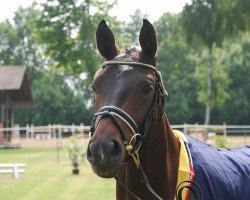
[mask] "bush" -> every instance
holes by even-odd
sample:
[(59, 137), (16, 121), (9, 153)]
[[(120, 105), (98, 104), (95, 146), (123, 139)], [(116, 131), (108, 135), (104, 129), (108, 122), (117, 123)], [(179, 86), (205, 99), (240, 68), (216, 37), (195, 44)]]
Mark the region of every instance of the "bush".
[(79, 171), (79, 167), (85, 156), (85, 150), (84, 146), (80, 146), (76, 137), (74, 136), (72, 136), (68, 145), (67, 146), (67, 150), (68, 156), (71, 161), (72, 166), (74, 171)]
[(216, 141), (216, 147), (219, 148), (230, 148), (231, 146), (227, 141), (226, 137), (220, 135), (216, 135), (215, 139)]

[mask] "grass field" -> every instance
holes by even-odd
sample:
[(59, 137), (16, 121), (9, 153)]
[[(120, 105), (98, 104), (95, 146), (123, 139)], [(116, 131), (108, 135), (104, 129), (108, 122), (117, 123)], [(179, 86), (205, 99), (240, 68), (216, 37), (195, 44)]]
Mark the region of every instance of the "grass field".
[(85, 161), (81, 166), (80, 170), (80, 175), (71, 175), (71, 167), (69, 159), (66, 156), (66, 150), (60, 150), (59, 155), (59, 163), (57, 163), (57, 154), (56, 149), (29, 148), (25, 148), (4, 150), (0, 148), (0, 163), (26, 163), (25, 172), (21, 174), (19, 179), (13, 179), (11, 174), (0, 174), (0, 199), (3, 200), (115, 200), (115, 183), (114, 179), (103, 179), (98, 177), (93, 173), (89, 164)]

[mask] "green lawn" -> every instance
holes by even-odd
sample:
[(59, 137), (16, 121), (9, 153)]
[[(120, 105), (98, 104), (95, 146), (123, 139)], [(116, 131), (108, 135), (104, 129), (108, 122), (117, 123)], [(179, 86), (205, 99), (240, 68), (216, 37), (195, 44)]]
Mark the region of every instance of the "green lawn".
[(80, 175), (71, 175), (71, 166), (66, 154), (66, 150), (61, 150), (59, 154), (59, 163), (57, 163), (57, 154), (55, 149), (24, 148), (12, 149), (6, 150), (0, 149), (0, 163), (26, 163), (25, 172), (21, 174), (19, 179), (13, 179), (11, 174), (0, 174), (0, 199), (5, 200), (115, 200), (115, 183), (114, 179), (103, 179), (98, 177), (93, 173), (89, 164), (85, 162), (81, 165), (81, 169)]

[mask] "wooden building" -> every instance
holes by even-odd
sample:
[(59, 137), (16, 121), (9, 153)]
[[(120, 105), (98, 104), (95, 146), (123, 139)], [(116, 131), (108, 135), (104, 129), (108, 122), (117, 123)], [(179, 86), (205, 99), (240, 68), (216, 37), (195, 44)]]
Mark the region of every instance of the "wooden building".
[[(31, 89), (28, 80), (26, 72), (26, 67), (20, 66), (0, 66), (0, 128), (3, 127), (13, 127), (14, 123), (14, 116), (13, 109), (15, 105), (29, 105), (33, 104), (33, 99)], [(4, 132), (0, 130), (0, 143), (9, 140), (9, 132)]]

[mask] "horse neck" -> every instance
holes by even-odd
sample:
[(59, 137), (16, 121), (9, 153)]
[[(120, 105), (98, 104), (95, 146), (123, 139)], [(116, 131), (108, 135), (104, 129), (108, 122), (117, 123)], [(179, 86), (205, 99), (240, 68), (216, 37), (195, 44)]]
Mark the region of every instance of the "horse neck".
[[(141, 150), (139, 152), (141, 163), (150, 184), (156, 192), (158, 194), (163, 198), (169, 200), (174, 199), (174, 195), (176, 187), (177, 181), (178, 172), (179, 154), (179, 143), (172, 130), (165, 114), (161, 125), (159, 123), (158, 117), (153, 121), (148, 133), (145, 139), (142, 144)], [(128, 188), (135, 194), (144, 200), (150, 200), (154, 199), (151, 194), (147, 190), (145, 185), (140, 182), (140, 176), (139, 172), (134, 163), (132, 159), (123, 165), (120, 171), (119, 176)], [(134, 198), (129, 195), (117, 182), (117, 200), (133, 200)], [(158, 135), (155, 133), (159, 124), (161, 126)]]

